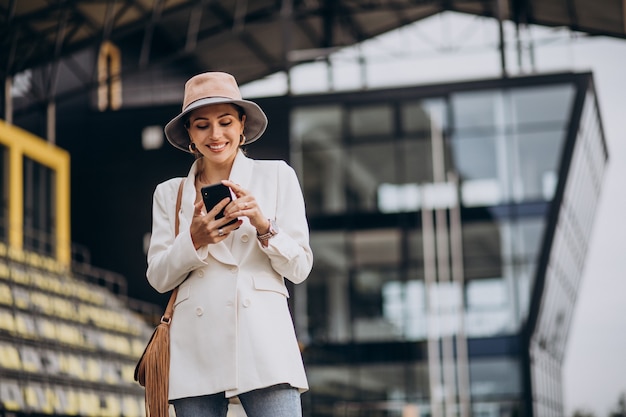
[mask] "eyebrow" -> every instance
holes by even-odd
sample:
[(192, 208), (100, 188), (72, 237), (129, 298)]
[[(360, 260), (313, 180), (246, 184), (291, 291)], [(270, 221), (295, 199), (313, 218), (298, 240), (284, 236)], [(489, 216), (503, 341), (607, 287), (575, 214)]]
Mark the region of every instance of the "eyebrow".
[[(217, 120), (226, 116), (230, 116), (234, 117), (234, 115), (230, 113), (227, 112), (217, 116)], [(203, 117), (199, 116), (194, 118), (190, 121), (204, 120), (208, 120), (208, 118), (207, 117)]]

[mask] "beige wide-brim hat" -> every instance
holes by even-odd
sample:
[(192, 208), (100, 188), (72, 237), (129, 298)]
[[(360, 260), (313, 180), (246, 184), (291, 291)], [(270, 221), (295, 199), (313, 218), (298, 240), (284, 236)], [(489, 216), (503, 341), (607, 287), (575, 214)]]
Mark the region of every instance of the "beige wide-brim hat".
[(246, 115), (246, 119), (244, 128), (245, 144), (254, 143), (264, 132), (268, 123), (266, 115), (256, 103), (243, 99), (236, 81), (231, 74), (220, 72), (208, 72), (194, 76), (186, 82), (183, 101), (182, 112), (168, 123), (165, 127), (165, 134), (169, 142), (178, 149), (189, 152), (190, 138), (184, 125), (187, 120), (188, 114), (195, 109), (209, 105), (227, 103), (235, 104), (243, 108)]

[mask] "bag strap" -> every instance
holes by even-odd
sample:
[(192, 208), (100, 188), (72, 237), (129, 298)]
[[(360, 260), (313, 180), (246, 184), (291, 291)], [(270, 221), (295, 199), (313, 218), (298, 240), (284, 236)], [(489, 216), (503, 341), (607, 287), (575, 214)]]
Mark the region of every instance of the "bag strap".
[[(170, 324), (171, 320), (173, 314), (174, 304), (178, 291), (178, 285), (172, 292), (166, 308), (164, 314), (161, 319), (161, 323)], [(183, 188), (185, 181), (184, 177), (180, 183), (178, 191), (176, 203), (175, 220), (175, 236), (177, 236), (179, 232), (179, 213), (181, 205)]]

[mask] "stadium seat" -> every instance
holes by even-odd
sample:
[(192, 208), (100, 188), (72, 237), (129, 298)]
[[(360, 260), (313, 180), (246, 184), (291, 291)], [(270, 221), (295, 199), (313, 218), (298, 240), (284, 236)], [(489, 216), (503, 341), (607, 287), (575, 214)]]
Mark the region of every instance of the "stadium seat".
[(0, 278), (5, 279), (10, 279), (10, 270), (6, 262), (2, 261), (0, 261)]
[(22, 346), (20, 349), (20, 358), (21, 356), (22, 367), (25, 371), (34, 373), (43, 371), (42, 366), (40, 355), (37, 349), (31, 346)]
[(33, 267), (38, 268), (42, 268), (44, 264), (44, 257), (36, 253), (32, 252), (28, 252), (25, 254), (26, 262), (27, 264)]
[(26, 310), (30, 308), (30, 297), (29, 292), (25, 288), (16, 286), (17, 287), (13, 287), (12, 292), (14, 301), (14, 305), (18, 308)]
[(46, 319), (40, 319), (38, 321), (39, 335), (43, 338), (50, 340), (56, 340), (57, 336), (56, 323), (53, 321)]
[(53, 306), (54, 314), (59, 317), (74, 321), (78, 321), (80, 320), (79, 316), (76, 311), (73, 303), (66, 299), (58, 297), (53, 297), (51, 301)]
[(60, 372), (60, 367), (59, 352), (54, 351), (50, 350), (46, 350), (42, 349), (40, 352), (42, 364), (45, 370), (48, 375), (58, 375)]
[(12, 266), (14, 267), (10, 267), (10, 276), (13, 281), (24, 285), (28, 285), (30, 282), (29, 276), (26, 274), (25, 269), (26, 268), (22, 267)]
[(67, 344), (79, 347), (84, 347), (84, 339), (80, 328), (76, 326), (63, 323), (57, 323), (56, 327), (57, 333), (57, 340)]
[(102, 370), (100, 365), (98, 361), (92, 358), (86, 359), (86, 364), (85, 375), (87, 380), (95, 382), (102, 380)]
[(40, 406), (38, 401), (38, 397), (35, 391), (35, 385), (29, 385), (31, 384), (25, 386), (23, 390), (24, 396), (25, 405), (30, 412), (36, 412), (40, 411)]
[(16, 332), (15, 320), (12, 312), (8, 310), (0, 309), (0, 330), (4, 330), (12, 334)]
[(5, 410), (17, 412), (17, 411), (24, 410), (25, 407), (24, 400), (20, 387), (17, 381), (4, 380), (0, 380), (0, 402)]
[(132, 348), (132, 355), (138, 358), (142, 355), (143, 352), (147, 343), (147, 340), (145, 340), (137, 338), (133, 338), (131, 342)]
[(115, 369), (118, 365), (117, 361), (111, 360), (105, 360), (100, 362), (101, 372), (101, 380), (106, 383), (112, 385), (119, 383), (119, 381), (116, 377), (116, 373)]
[(70, 354), (67, 358), (68, 362), (68, 371), (70, 375), (82, 380), (86, 379), (85, 372), (84, 361), (80, 358), (74, 354)]
[(100, 404), (100, 398), (96, 393), (92, 392), (83, 391), (79, 393), (79, 405), (80, 413), (82, 416), (95, 417), (100, 417), (100, 413), (101, 409)]
[(0, 283), (0, 304), (7, 305), (11, 305), (13, 304), (13, 300), (11, 288), (8, 284)]
[(36, 410), (44, 414), (52, 414), (54, 411), (56, 403), (56, 397), (53, 390), (46, 386), (39, 384), (31, 384), (26, 387), (31, 389), (36, 397), (36, 401), (38, 408)]
[(29, 296), (30, 301), (30, 305), (37, 311), (41, 312), (48, 315), (52, 315), (52, 308), (49, 296), (41, 292), (31, 292)]
[(15, 329), (18, 334), (23, 337), (31, 339), (37, 335), (36, 328), (34, 320), (32, 316), (17, 312), (15, 315)]
[(145, 414), (144, 408), (144, 404), (137, 401), (136, 397), (129, 396), (125, 396), (122, 401), (122, 407), (123, 415), (131, 417), (138, 416), (144, 416)]
[(122, 408), (120, 399), (116, 395), (109, 394), (104, 397), (100, 402), (105, 404), (101, 411), (101, 415), (104, 417), (116, 417), (120, 416)]
[(19, 370), (22, 369), (22, 366), (19, 353), (16, 347), (13, 345), (2, 343), (0, 346), (0, 367), (7, 369)]
[(68, 415), (78, 415), (80, 411), (80, 396), (77, 390), (70, 389), (65, 392), (66, 400), (65, 413)]
[(130, 355), (130, 345), (128, 339), (125, 337), (103, 333), (103, 339), (104, 345), (106, 350), (126, 355)]
[(121, 369), (121, 376), (124, 381), (134, 384), (134, 373), (135, 365), (134, 363), (130, 365), (123, 365)]

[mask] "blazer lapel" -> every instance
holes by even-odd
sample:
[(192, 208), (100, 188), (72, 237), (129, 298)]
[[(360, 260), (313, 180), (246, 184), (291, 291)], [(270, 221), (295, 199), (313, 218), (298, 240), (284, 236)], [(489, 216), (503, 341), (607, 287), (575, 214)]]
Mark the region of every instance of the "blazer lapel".
[(237, 155), (233, 164), (231, 171), (229, 180), (241, 186), (245, 189), (248, 189), (250, 184), (253, 171), (254, 162), (249, 158), (245, 156), (241, 150), (240, 150)]

